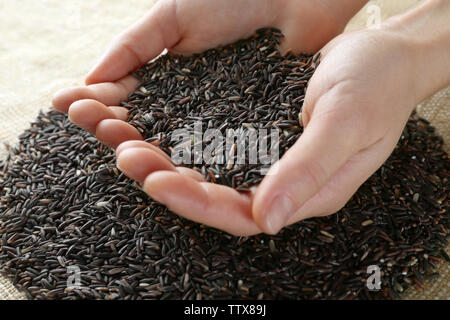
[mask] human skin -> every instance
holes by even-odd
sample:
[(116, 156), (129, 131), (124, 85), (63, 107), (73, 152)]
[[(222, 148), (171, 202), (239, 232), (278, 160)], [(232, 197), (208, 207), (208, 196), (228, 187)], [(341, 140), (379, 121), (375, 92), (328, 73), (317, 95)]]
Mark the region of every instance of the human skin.
[[(101, 61), (87, 77), (87, 87), (70, 88), (58, 93), (53, 102), (56, 109), (68, 113), (72, 121), (96, 135), (99, 140), (116, 148), (118, 166), (130, 177), (142, 183), (145, 191), (156, 200), (165, 204), (173, 211), (185, 217), (226, 231), (236, 235), (249, 235), (262, 232), (277, 233), (282, 227), (306, 218), (334, 213), (342, 207), (357, 189), (390, 155), (414, 106), (426, 97), (450, 83), (449, 74), (450, 30), (446, 22), (450, 13), (450, 4), (444, 0), (430, 0), (404, 15), (388, 20), (378, 29), (364, 30), (338, 36), (324, 47), (322, 61), (310, 82), (306, 95), (303, 110), (304, 133), (291, 149), (280, 160), (277, 173), (265, 177), (262, 183), (249, 194), (242, 194), (225, 186), (208, 183), (195, 171), (185, 168), (176, 168), (165, 154), (154, 145), (143, 142), (138, 131), (126, 123), (126, 110), (115, 106), (136, 87), (136, 80), (125, 74), (159, 54), (165, 46), (180, 53), (189, 53), (231, 42), (248, 35), (260, 27), (273, 26), (280, 28), (287, 36), (282, 49), (291, 48), (295, 51), (314, 52), (342, 30), (348, 19), (366, 2), (348, 0), (331, 10), (332, 2), (323, 2), (324, 6), (310, 6), (311, 1), (286, 1), (284, 6), (273, 7), (273, 1), (241, 1), (242, 6), (264, 6), (256, 10), (234, 11), (220, 2), (214, 7), (202, 6), (203, 1), (179, 2), (178, 10), (207, 10), (199, 14), (232, 10), (223, 21), (218, 17), (201, 23), (213, 23), (214, 27), (195, 26), (198, 20), (187, 14), (187, 22), (179, 24), (175, 31), (159, 21), (171, 21), (170, 1), (161, 3), (145, 18), (118, 38)], [(212, 33), (197, 38), (197, 27)], [(242, 13), (246, 17), (244, 25), (234, 26), (242, 20)], [(319, 33), (316, 29), (323, 23), (327, 24)], [(302, 4), (302, 10), (294, 11)]]

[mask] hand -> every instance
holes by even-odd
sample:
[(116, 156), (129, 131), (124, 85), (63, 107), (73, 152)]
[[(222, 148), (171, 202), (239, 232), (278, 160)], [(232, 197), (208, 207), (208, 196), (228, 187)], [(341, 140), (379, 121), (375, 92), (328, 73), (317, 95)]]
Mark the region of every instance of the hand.
[[(91, 71), (86, 80), (86, 86), (63, 89), (54, 96), (53, 105), (56, 110), (69, 113), (70, 119), (76, 124), (97, 136), (99, 140), (108, 145), (114, 147), (125, 141), (142, 138), (137, 130), (125, 122), (127, 115), (126, 109), (118, 106), (134, 90), (138, 83), (136, 79), (128, 74), (157, 56), (166, 48), (172, 51), (185, 54), (199, 52), (249, 36), (259, 28), (271, 26), (281, 29), (286, 36), (281, 49), (291, 48), (298, 52), (314, 53), (327, 42), (342, 31), (349, 17), (345, 14), (337, 15), (334, 0), (320, 0), (312, 2), (308, 0), (240, 0), (231, 2), (218, 0), (167, 0), (158, 2), (147, 15), (115, 39), (98, 65)], [(356, 1), (361, 7), (365, 0), (342, 0), (348, 4), (338, 4), (339, 11), (348, 6), (348, 11), (357, 11)]]
[(340, 210), (357, 190), (384, 162), (392, 152), (415, 105), (420, 101), (414, 94), (414, 62), (409, 45), (402, 38), (392, 33), (375, 30), (365, 30), (339, 36), (328, 44), (322, 51), (324, 58), (309, 83), (302, 112), (302, 119), (306, 130), (299, 139), (280, 160), (277, 172), (266, 176), (258, 188), (253, 200), (252, 213), (257, 224), (265, 233), (277, 233), (282, 227), (307, 218), (328, 215)]
[[(425, 3), (412, 13), (401, 19), (395, 28), (386, 27), (381, 30), (366, 30), (338, 37), (323, 49), (323, 59), (309, 86), (304, 105), (303, 120), (306, 127), (302, 136), (280, 161), (280, 172), (267, 176), (258, 188), (249, 195), (244, 195), (224, 186), (206, 183), (198, 173), (186, 168), (175, 168), (168, 157), (155, 146), (139, 141), (131, 141), (121, 144), (117, 150), (118, 164), (127, 175), (141, 182), (149, 195), (185, 217), (239, 235), (248, 235), (261, 232), (276, 233), (281, 227), (309, 217), (329, 214), (340, 209), (361, 184), (379, 167), (392, 151), (414, 106), (424, 98), (450, 82), (448, 69), (441, 66), (448, 64), (449, 28), (442, 29), (442, 21), (446, 20), (450, 7), (447, 2), (436, 0)], [(71, 105), (73, 117), (79, 112), (91, 116), (90, 127), (84, 126), (96, 133), (100, 140), (107, 140), (113, 146), (132, 137), (133, 128), (114, 118), (125, 119), (123, 109), (107, 108), (104, 104), (85, 101)], [(141, 61), (129, 54), (129, 45), (119, 45), (133, 34), (142, 36), (142, 26), (155, 24), (156, 11), (162, 18), (164, 10), (158, 8), (142, 21), (126, 36), (122, 36), (88, 78), (87, 83), (95, 81), (114, 81)], [(121, 100), (134, 85), (128, 78), (115, 84), (110, 83), (69, 90), (55, 97), (55, 106), (62, 110), (78, 98), (94, 97), (110, 106)], [(162, 31), (147, 36), (161, 41)], [(274, 206), (276, 215), (268, 216)], [(148, 54), (142, 61), (153, 56)], [(264, 25), (255, 24), (255, 29)], [(429, 80), (418, 82), (423, 77)]]
[(385, 161), (392, 151), (416, 102), (416, 97), (410, 92), (414, 85), (411, 75), (414, 63), (407, 43), (393, 34), (369, 30), (339, 36), (323, 49), (323, 59), (311, 80), (307, 92), (302, 114), (305, 130), (301, 137), (280, 160), (276, 172), (270, 172), (251, 195), (243, 195), (227, 187), (204, 182), (204, 178), (192, 170), (176, 168), (165, 154), (153, 145), (140, 141), (131, 141), (121, 144), (117, 150), (118, 164), (127, 175), (143, 183), (144, 189), (150, 196), (166, 205), (172, 210), (190, 219), (208, 224), (235, 234), (247, 235), (260, 232), (277, 233), (282, 227), (310, 217), (326, 215), (336, 212), (343, 206), (363, 182)]
[(253, 200), (252, 213), (257, 225), (266, 233), (276, 233), (284, 226), (310, 217), (326, 215), (336, 212), (343, 206), (358, 188), (391, 154), (414, 107), (427, 97), (450, 84), (450, 25), (445, 24), (450, 13), (450, 2), (441, 0), (429, 0), (406, 13), (386, 21), (380, 28), (341, 35), (332, 41), (322, 50), (324, 58), (312, 78), (308, 87), (303, 108), (303, 121), (306, 127), (304, 132), (294, 146), (288, 150), (279, 163), (279, 170), (276, 174), (266, 176), (258, 188)]
[[(118, 106), (135, 88), (138, 83), (129, 73), (158, 55), (166, 48), (179, 53), (187, 54), (201, 51), (250, 36), (256, 29), (272, 26), (281, 29), (285, 36), (281, 50), (289, 48), (296, 52), (314, 53), (333, 37), (342, 31), (350, 16), (344, 14), (340, 17), (335, 13), (333, 0), (324, 0), (312, 2), (308, 0), (244, 0), (229, 2), (217, 0), (158, 1), (148, 15), (117, 37), (98, 65), (91, 71), (86, 80), (87, 86), (64, 89), (56, 94), (53, 100), (54, 108), (62, 112), (68, 112), (71, 120), (79, 126), (96, 135), (99, 140), (110, 146), (115, 147), (128, 140), (143, 140), (138, 131), (127, 122), (127, 109)], [(192, 170), (174, 167), (167, 156), (153, 145), (138, 141), (125, 144), (117, 150), (120, 166), (129, 176), (141, 182), (153, 171), (152, 178), (147, 179), (146, 190), (148, 194), (166, 204), (174, 211), (190, 219), (223, 229), (233, 234), (252, 234), (261, 232), (253, 220), (251, 212), (251, 195), (243, 195), (232, 189), (223, 186), (201, 182), (204, 178)], [(345, 0), (349, 5), (349, 10), (357, 11), (356, 1), (361, 7), (365, 0)], [(156, 187), (174, 191), (161, 195), (152, 189)]]

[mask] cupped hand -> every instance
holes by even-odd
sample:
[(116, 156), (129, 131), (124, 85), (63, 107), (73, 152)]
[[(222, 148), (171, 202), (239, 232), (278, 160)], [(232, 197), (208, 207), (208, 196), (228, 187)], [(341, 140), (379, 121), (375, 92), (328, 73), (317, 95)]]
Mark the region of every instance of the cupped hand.
[(312, 78), (308, 87), (302, 114), (305, 130), (299, 139), (269, 172), (260, 185), (249, 194), (243, 194), (224, 186), (208, 183), (192, 170), (176, 168), (165, 154), (156, 147), (141, 141), (131, 141), (121, 144), (117, 150), (118, 164), (127, 175), (141, 182), (145, 190), (150, 196), (166, 205), (175, 212), (188, 218), (238, 235), (248, 235), (260, 232), (277, 233), (282, 227), (310, 217), (328, 215), (341, 209), (362, 183), (381, 166), (395, 147), (410, 114), (418, 99), (413, 93), (415, 84), (411, 75), (414, 64), (407, 42), (394, 34), (376, 30), (366, 30), (338, 36), (324, 48), (322, 61)]
[[(413, 31), (422, 34), (421, 40), (409, 41), (399, 35), (408, 33), (401, 22), (397, 27), (397, 33), (385, 28), (355, 32), (337, 37), (323, 49), (322, 63), (312, 78), (307, 91), (303, 111), (304, 133), (295, 144), (271, 170), (260, 185), (250, 193), (242, 194), (228, 187), (205, 182), (201, 175), (191, 169), (175, 167), (168, 156), (154, 145), (143, 142), (137, 130), (126, 123), (126, 110), (116, 106), (134, 90), (138, 82), (127, 73), (158, 55), (165, 48), (182, 53), (201, 51), (245, 37), (261, 27), (277, 26), (287, 36), (282, 46), (311, 54), (343, 29), (343, 24), (337, 22), (329, 8), (333, 1), (279, 0), (274, 7), (274, 0), (248, 0), (236, 1), (231, 8), (229, 2), (204, 0), (159, 1), (148, 15), (117, 38), (100, 62), (87, 77), (87, 86), (62, 90), (53, 100), (55, 109), (69, 113), (71, 120), (96, 135), (98, 139), (114, 147), (125, 141), (116, 149), (119, 167), (130, 177), (142, 183), (145, 191), (151, 196), (182, 216), (239, 235), (249, 235), (261, 232), (276, 233), (284, 226), (311, 217), (330, 214), (340, 209), (357, 189), (390, 155), (414, 106), (439, 86), (448, 83), (439, 68), (433, 68), (436, 77), (428, 75), (428, 82), (422, 83), (416, 80), (427, 70), (422, 60), (430, 45), (421, 32), (426, 25), (418, 15), (429, 8), (425, 5), (405, 21), (412, 20)], [(440, 66), (443, 51), (434, 47), (435, 65)], [(438, 7), (435, 16), (443, 10)], [(356, 1), (346, 1), (355, 6)]]
[(137, 86), (138, 80), (128, 74), (132, 71), (156, 57), (165, 49), (182, 54), (188, 54), (231, 43), (237, 40), (252, 35), (257, 29), (265, 27), (276, 27), (282, 30), (286, 37), (282, 44), (282, 50), (289, 48), (296, 52), (313, 53), (322, 47), (327, 42), (342, 31), (346, 21), (335, 14), (329, 4), (330, 0), (320, 0), (313, 3), (308, 0), (240, 0), (231, 2), (219, 0), (160, 0), (146, 16), (118, 36), (112, 43), (106, 53), (86, 78), (86, 86), (67, 88), (60, 91), (54, 96), (53, 105), (55, 109), (69, 114), (71, 120), (79, 126), (96, 135), (99, 140), (113, 148), (126, 140), (143, 139), (137, 130), (125, 122), (127, 118), (127, 110), (119, 106)]
[[(71, 121), (93, 134), (102, 142), (113, 147), (130, 140), (142, 140), (140, 133), (127, 122), (127, 110), (119, 105), (136, 87), (139, 81), (128, 74), (159, 55), (165, 48), (177, 53), (188, 54), (227, 44), (252, 35), (257, 29), (265, 27), (276, 27), (286, 34), (280, 50), (291, 49), (295, 52), (314, 53), (327, 42), (342, 31), (348, 18), (338, 17), (329, 4), (330, 0), (318, 0), (313, 3), (308, 0), (241, 0), (232, 2), (217, 0), (167, 0), (158, 2), (146, 16), (116, 38), (100, 61), (87, 76), (86, 86), (63, 89), (54, 96), (53, 105), (56, 110), (69, 113)], [(242, 194), (230, 188), (204, 182), (202, 177), (194, 171), (184, 168), (175, 168), (166, 155), (154, 146), (140, 141), (133, 141), (117, 149), (118, 163), (127, 175), (141, 182), (152, 173), (146, 180), (145, 189), (152, 197), (168, 205), (170, 209), (190, 219), (237, 234), (254, 234), (262, 232), (254, 222), (251, 212), (252, 194)], [(161, 195), (160, 190), (167, 190)]]
[(387, 30), (365, 30), (339, 36), (332, 41), (322, 50), (324, 58), (309, 83), (302, 112), (305, 130), (299, 139), (280, 160), (276, 171), (266, 176), (258, 188), (253, 200), (252, 213), (257, 224), (264, 232), (275, 233), (285, 226), (307, 218), (332, 214), (342, 208), (363, 182), (375, 172), (391, 154), (415, 105), (420, 101), (420, 97), (416, 96), (415, 64), (410, 44), (398, 35)]

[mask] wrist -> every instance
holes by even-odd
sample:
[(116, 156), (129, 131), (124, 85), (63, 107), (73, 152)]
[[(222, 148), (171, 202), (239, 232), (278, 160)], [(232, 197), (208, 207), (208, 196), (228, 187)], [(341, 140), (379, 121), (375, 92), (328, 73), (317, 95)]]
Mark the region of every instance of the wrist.
[(383, 23), (382, 29), (398, 38), (405, 46), (407, 53), (407, 59), (412, 60), (410, 65), (414, 84), (415, 103), (418, 103), (434, 93), (450, 84), (450, 26), (448, 23), (448, 16), (450, 16), (450, 2), (447, 0), (429, 0), (404, 14), (392, 18)]

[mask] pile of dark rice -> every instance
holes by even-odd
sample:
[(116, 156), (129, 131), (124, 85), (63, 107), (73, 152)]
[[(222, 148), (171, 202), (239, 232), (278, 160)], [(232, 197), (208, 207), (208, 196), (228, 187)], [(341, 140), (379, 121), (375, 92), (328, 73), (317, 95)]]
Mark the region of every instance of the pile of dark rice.
[[(275, 236), (236, 237), (180, 218), (145, 195), (137, 185), (117, 170), (113, 151), (97, 142), (95, 138), (70, 123), (66, 115), (51, 111), (41, 114), (21, 136), (18, 145), (10, 148), (8, 158), (0, 164), (0, 270), (14, 281), (14, 285), (35, 299), (188, 299), (398, 299), (400, 294), (412, 288), (423, 289), (427, 280), (438, 276), (436, 269), (440, 262), (448, 257), (444, 250), (448, 243), (450, 223), (449, 208), (449, 158), (442, 148), (443, 142), (425, 120), (412, 115), (394, 152), (382, 167), (367, 180), (342, 210), (329, 217), (309, 219), (285, 228)], [(377, 265), (381, 271), (381, 290), (370, 291), (365, 282), (371, 274), (366, 271), (370, 265)], [(68, 270), (73, 266), (80, 268), (80, 288), (67, 288), (74, 275)], [(139, 126), (147, 137), (150, 126)], [(136, 92), (128, 102), (136, 99)]]

